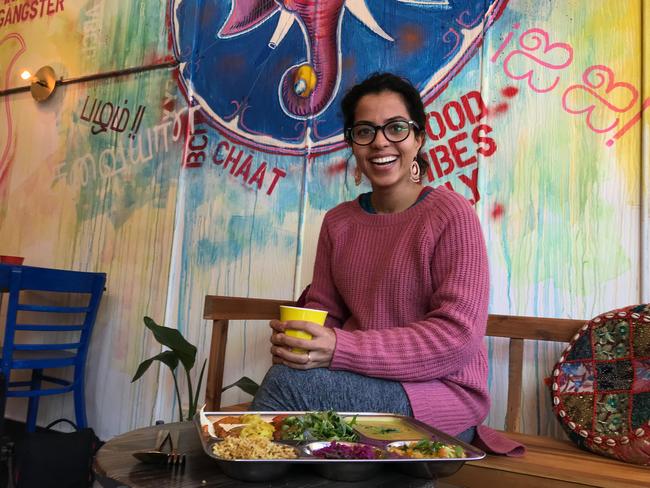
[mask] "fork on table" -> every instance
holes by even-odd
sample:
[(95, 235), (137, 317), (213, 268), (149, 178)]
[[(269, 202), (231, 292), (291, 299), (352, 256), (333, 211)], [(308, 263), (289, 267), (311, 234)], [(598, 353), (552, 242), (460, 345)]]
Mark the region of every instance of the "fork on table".
[[(179, 442), (179, 432), (162, 429), (158, 431), (154, 449), (148, 449), (137, 451), (133, 453), (135, 457), (143, 462), (153, 464), (165, 464), (170, 467), (185, 466), (186, 457), (184, 453), (179, 452), (178, 448)], [(169, 443), (169, 452), (164, 452), (163, 449)]]
[(186, 457), (184, 453), (180, 453), (178, 449), (179, 443), (179, 430), (174, 430), (169, 433), (170, 448), (170, 452), (167, 458), (167, 464), (173, 466), (185, 466)]

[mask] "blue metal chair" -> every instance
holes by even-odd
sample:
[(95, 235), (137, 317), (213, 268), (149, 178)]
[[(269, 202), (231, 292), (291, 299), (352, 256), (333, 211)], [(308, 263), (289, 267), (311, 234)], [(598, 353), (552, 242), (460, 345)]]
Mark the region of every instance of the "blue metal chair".
[[(9, 293), (1, 365), (5, 388), (5, 395), (2, 399), (1, 412), (4, 419), (5, 397), (28, 397), (27, 430), (32, 433), (35, 429), (39, 400), (41, 396), (60, 394), (73, 391), (76, 423), (79, 428), (87, 427), (84, 392), (85, 366), (90, 339), (106, 280), (105, 273), (82, 272), (24, 266), (0, 265), (0, 291)], [(72, 379), (51, 376), (43, 374), (44, 369), (74, 367)], [(9, 381), (12, 369), (32, 369), (31, 381)], [(21, 337), (20, 331), (37, 331), (39, 343), (18, 342)], [(53, 388), (42, 388), (42, 382), (57, 385)], [(87, 298), (87, 304), (80, 306), (78, 302)], [(60, 332), (66, 333), (62, 340)]]

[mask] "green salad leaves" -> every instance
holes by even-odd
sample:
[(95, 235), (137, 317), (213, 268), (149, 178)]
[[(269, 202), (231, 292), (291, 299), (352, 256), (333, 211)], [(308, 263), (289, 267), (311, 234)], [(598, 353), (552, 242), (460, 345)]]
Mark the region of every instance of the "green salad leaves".
[(356, 416), (354, 416), (350, 422), (347, 422), (333, 411), (323, 411), (321, 412), (312, 412), (297, 416), (289, 416), (283, 419), (280, 429), (280, 436), (282, 440), (310, 441), (331, 441), (335, 440), (342, 441), (357, 441), (359, 437), (352, 427), (356, 422)]

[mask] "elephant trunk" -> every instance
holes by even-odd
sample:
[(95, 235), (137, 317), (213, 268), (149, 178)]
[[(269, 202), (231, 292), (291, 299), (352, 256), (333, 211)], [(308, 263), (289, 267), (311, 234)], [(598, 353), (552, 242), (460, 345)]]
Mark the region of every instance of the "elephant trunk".
[(342, 13), (344, 0), (337, 0), (326, 2), (311, 0), (294, 1), (286, 2), (285, 8), (291, 9), (304, 25), (308, 37), (309, 61), (301, 65), (290, 68), (283, 76), (281, 83), (281, 94), (283, 105), (290, 114), (297, 117), (306, 117), (316, 115), (325, 109), (332, 100), (338, 81), (340, 60), (339, 58), (340, 48), (338, 44), (338, 23)]

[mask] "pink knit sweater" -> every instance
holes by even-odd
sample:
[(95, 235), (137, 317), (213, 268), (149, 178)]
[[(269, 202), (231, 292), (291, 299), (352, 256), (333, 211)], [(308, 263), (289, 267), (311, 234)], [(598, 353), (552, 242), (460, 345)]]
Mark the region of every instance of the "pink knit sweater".
[(483, 339), (486, 327), (489, 287), (489, 275), (486, 249), (479, 221), (474, 210), (463, 197), (443, 187), (438, 187), (413, 207), (397, 214), (370, 214), (364, 211), (357, 200), (340, 204), (326, 214), (320, 233), (312, 283), (305, 306), (329, 311), (326, 325), (335, 329), (337, 341), (330, 369), (350, 371), (370, 376), (400, 381), (408, 395), (415, 417), (450, 434), (455, 435), (483, 421), (489, 409), (486, 353)]

